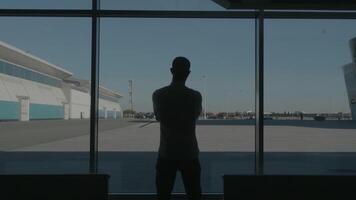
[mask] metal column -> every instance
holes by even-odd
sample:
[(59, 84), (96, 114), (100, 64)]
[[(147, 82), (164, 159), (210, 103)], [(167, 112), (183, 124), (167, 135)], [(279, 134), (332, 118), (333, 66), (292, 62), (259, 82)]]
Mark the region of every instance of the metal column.
[(255, 107), (256, 111), (255, 130), (255, 175), (263, 175), (264, 155), (264, 95), (264, 21), (263, 10), (260, 10), (257, 15), (255, 21), (255, 64)]
[(90, 173), (98, 173), (98, 104), (99, 82), (99, 41), (100, 37), (99, 32), (100, 31), (99, 26), (98, 10), (99, 8), (100, 0), (92, 0), (92, 32), (91, 39), (92, 37), (91, 46), (91, 84), (90, 89), (91, 93), (90, 114), (90, 160), (89, 167)]

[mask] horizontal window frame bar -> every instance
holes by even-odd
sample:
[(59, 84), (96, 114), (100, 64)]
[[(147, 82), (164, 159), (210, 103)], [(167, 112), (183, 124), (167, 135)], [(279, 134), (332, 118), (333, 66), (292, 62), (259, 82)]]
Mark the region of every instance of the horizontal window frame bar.
[(104, 18), (107, 17), (112, 18), (116, 17), (125, 18), (255, 18), (257, 12), (253, 11), (150, 11), (136, 10), (138, 11), (130, 10), (123, 11), (113, 10), (99, 10), (99, 16)]
[(264, 14), (264, 18), (267, 19), (356, 19), (356, 12), (323, 12), (303, 11), (265, 11)]
[(94, 11), (90, 10), (80, 10), (60, 9), (0, 9), (0, 16), (3, 17), (88, 17), (92, 17)]
[[(155, 193), (109, 193), (109, 200), (123, 200), (121, 199), (130, 200), (156, 200), (157, 196), (157, 194)], [(219, 200), (223, 198), (223, 193), (202, 193), (203, 199), (210, 200)], [(173, 200), (178, 199), (182, 199), (183, 196), (183, 198), (187, 195), (184, 193), (172, 193), (171, 198)]]
[[(139, 10), (101, 10), (97, 11), (89, 10), (69, 10), (47, 9), (0, 9), (0, 17), (86, 17), (90, 18), (94, 16), (97, 16), (101, 18), (202, 18), (200, 19), (209, 18), (215, 19), (218, 18), (227, 18), (232, 19), (236, 18), (249, 19), (255, 19), (259, 11), (248, 11), (244, 10), (240, 11), (159, 11), (155, 10), (151, 11)], [(333, 12), (327, 11), (323, 12), (317, 11), (272, 11), (264, 10), (264, 19), (356, 19), (356, 12)]]

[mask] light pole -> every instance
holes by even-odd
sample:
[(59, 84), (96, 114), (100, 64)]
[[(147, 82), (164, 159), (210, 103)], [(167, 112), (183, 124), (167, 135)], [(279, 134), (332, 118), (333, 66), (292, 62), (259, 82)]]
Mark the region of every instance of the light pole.
[(127, 82), (129, 82), (129, 103), (130, 111), (131, 113), (129, 115), (131, 119), (133, 116), (133, 80), (131, 79)]
[(207, 119), (207, 114), (206, 116), (207, 112), (207, 87), (206, 89), (207, 85), (207, 76), (205, 75), (203, 75), (204, 86), (203, 91), (204, 89), (203, 93), (204, 91), (204, 119)]

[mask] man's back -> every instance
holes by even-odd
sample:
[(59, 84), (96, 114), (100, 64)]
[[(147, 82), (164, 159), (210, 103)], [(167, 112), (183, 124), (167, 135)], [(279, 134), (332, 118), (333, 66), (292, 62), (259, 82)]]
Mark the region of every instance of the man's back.
[(181, 172), (185, 189), (189, 200), (201, 200), (201, 186), (200, 182), (201, 172), (201, 168), (199, 158), (199, 150), (195, 133), (195, 127), (196, 121), (201, 111), (201, 106), (202, 98), (199, 92), (186, 87), (185, 83), (190, 73), (190, 61), (184, 57), (176, 57), (173, 61), (171, 71), (173, 77), (171, 85), (157, 90), (153, 93), (153, 105), (156, 118), (160, 123), (160, 139), (159, 154), (156, 165), (156, 183), (158, 200), (166, 200), (170, 199), (171, 193), (173, 188), (177, 170)]
[(195, 133), (195, 127), (196, 121), (201, 111), (201, 106), (202, 98), (199, 92), (186, 87), (184, 84), (172, 83), (171, 85), (162, 88), (155, 91), (153, 95), (154, 112), (158, 121), (160, 121), (161, 133), (159, 152), (159, 157), (167, 159), (193, 159), (198, 157), (199, 151)]

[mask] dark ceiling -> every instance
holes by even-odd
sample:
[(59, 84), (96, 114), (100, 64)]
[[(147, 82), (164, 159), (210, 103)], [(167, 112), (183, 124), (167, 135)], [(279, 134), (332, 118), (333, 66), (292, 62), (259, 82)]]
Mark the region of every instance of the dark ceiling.
[(356, 10), (356, 0), (211, 0), (223, 7), (227, 9), (274, 9), (279, 10), (277, 9), (290, 10)]

